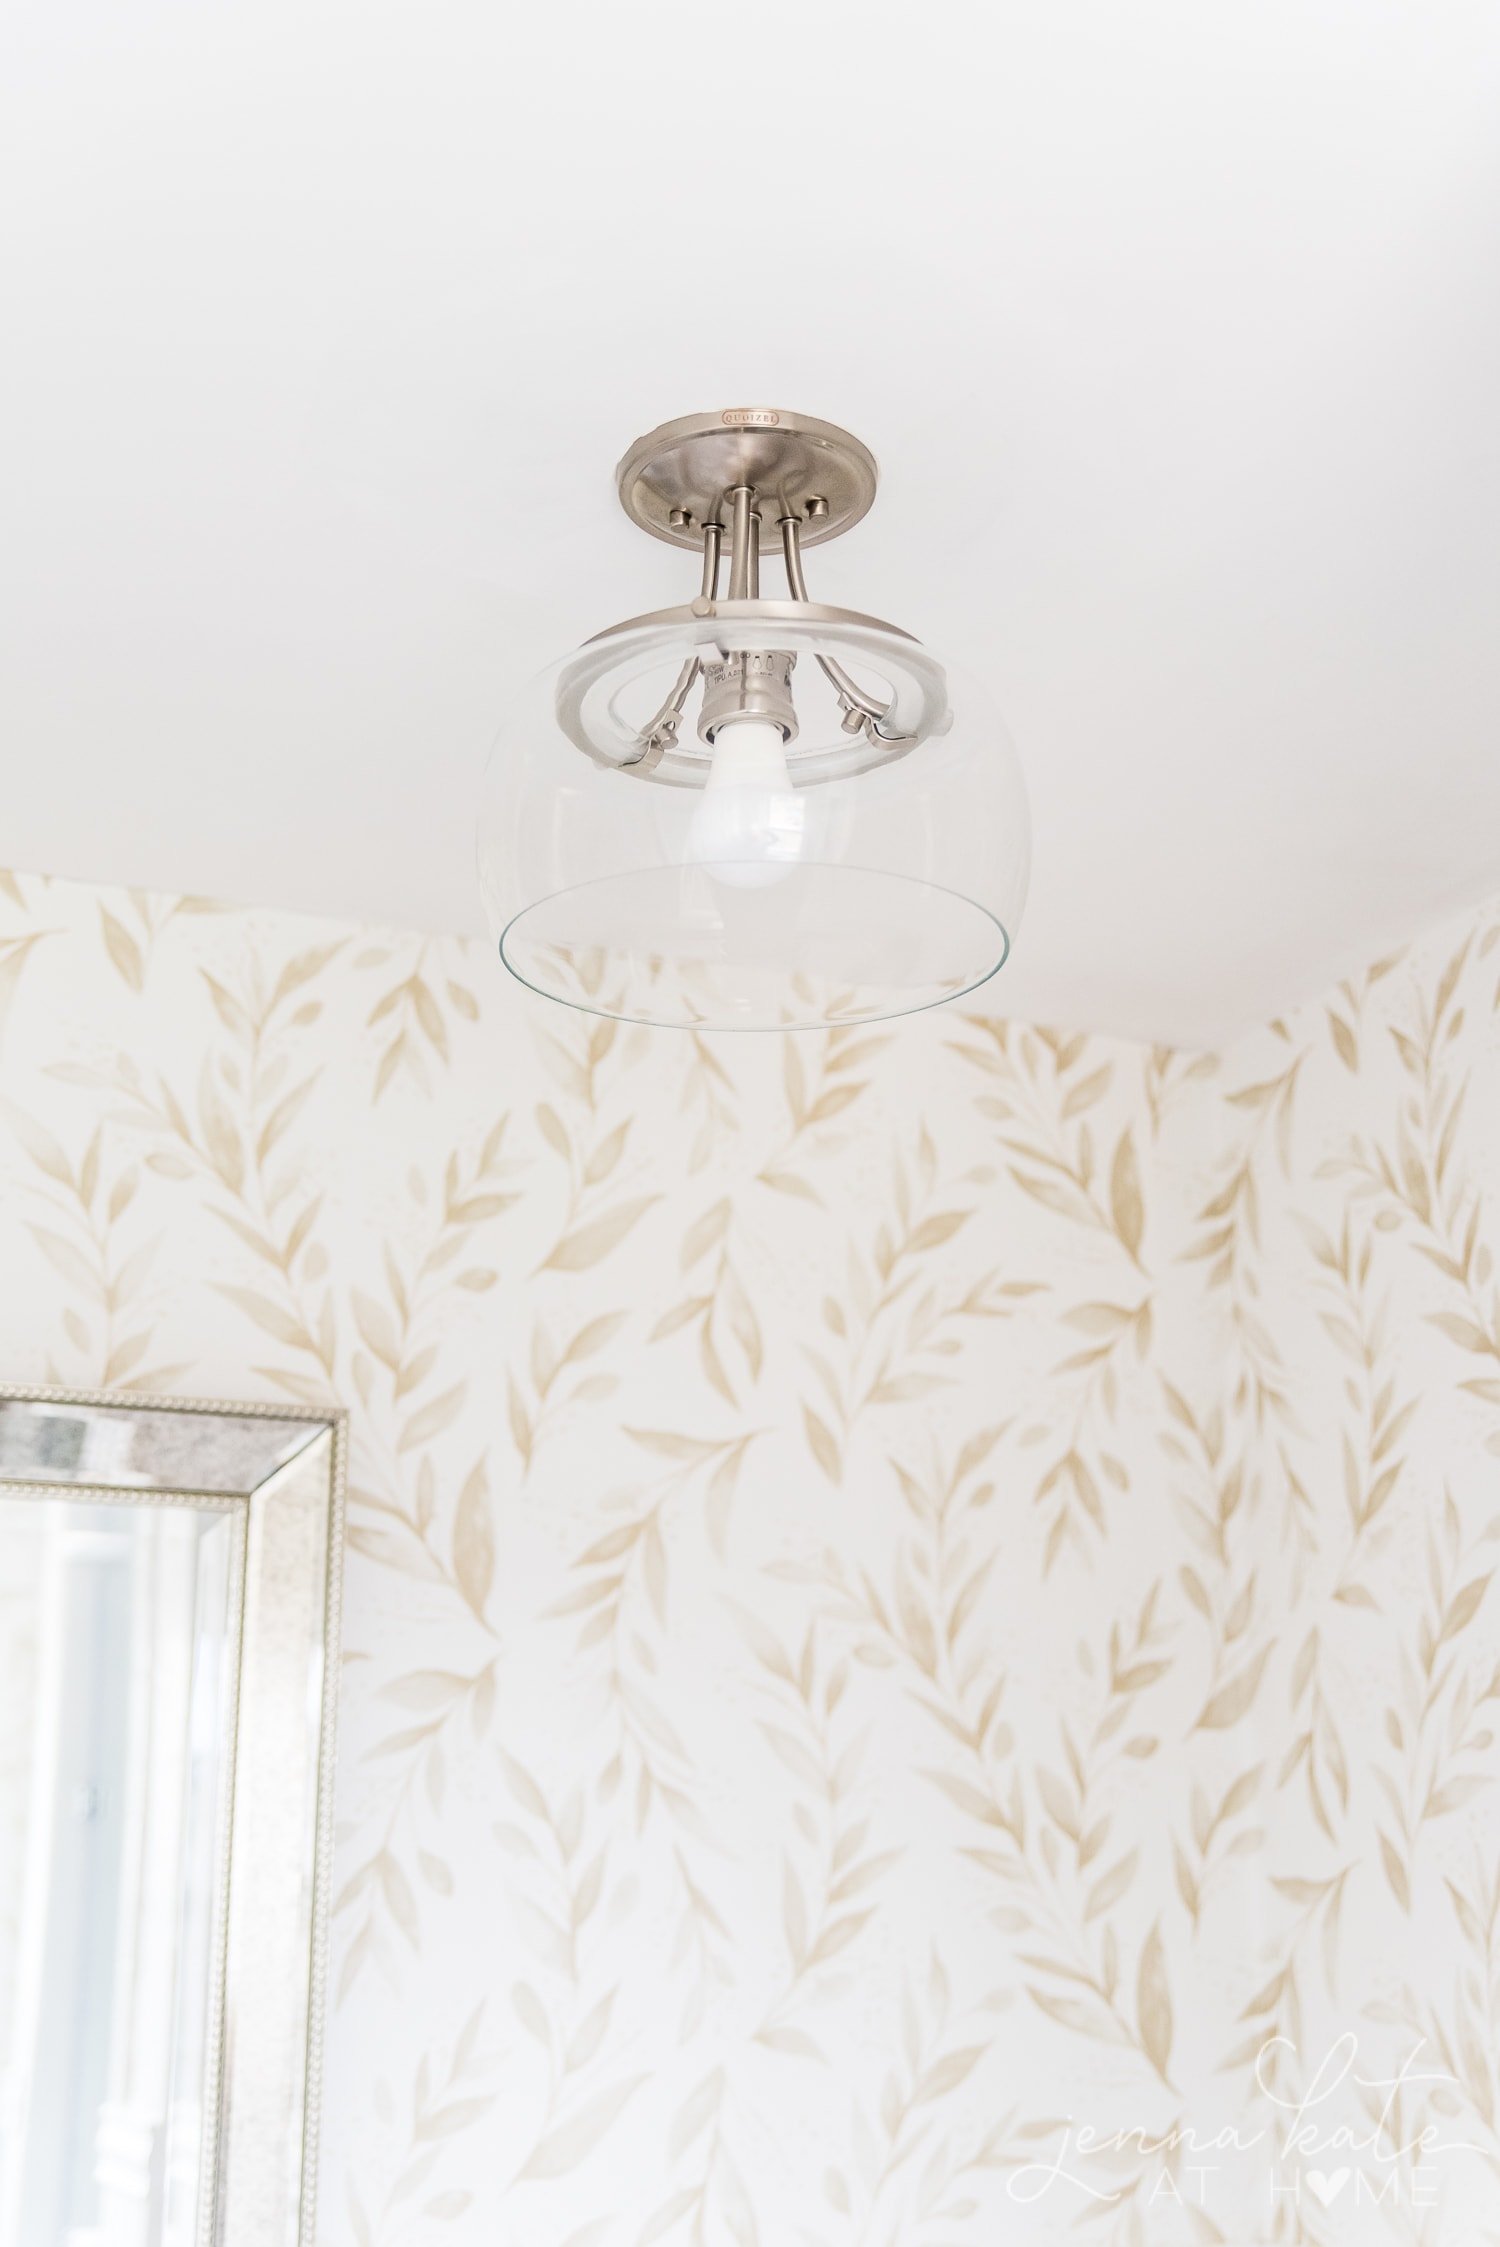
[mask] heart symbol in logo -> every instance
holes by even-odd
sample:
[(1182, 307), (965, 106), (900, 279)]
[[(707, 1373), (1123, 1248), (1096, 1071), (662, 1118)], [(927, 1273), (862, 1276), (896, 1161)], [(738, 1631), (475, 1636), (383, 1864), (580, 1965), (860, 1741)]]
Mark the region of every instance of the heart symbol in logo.
[(1349, 2180), (1352, 2171), (1346, 2165), (1329, 2175), (1319, 2171), (1307, 2172), (1307, 2183), (1325, 2208), (1330, 2206)]

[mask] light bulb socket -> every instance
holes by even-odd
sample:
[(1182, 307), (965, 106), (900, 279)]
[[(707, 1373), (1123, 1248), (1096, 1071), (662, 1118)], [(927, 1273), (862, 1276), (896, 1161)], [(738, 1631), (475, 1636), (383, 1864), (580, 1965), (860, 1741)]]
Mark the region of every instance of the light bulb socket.
[(797, 658), (793, 652), (753, 650), (728, 652), (702, 663), (703, 698), (697, 733), (710, 746), (721, 729), (736, 722), (752, 720), (777, 726), (788, 744), (797, 737), (798, 725), (789, 682)]

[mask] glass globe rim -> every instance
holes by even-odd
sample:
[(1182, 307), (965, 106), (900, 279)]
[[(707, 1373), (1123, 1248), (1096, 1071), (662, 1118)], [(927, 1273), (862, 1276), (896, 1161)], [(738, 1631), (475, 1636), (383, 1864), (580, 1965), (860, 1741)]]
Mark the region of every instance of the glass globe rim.
[[(511, 915), (493, 939), (501, 965), (512, 978), (535, 996), (590, 1016), (648, 1028), (681, 1031), (708, 1031), (716, 1034), (757, 1035), (826, 1030), (831, 1027), (854, 1027), (905, 1018), (959, 1002), (988, 985), (1007, 964), (1014, 948), (1014, 932), (991, 908), (966, 892), (882, 868), (847, 868), (842, 861), (824, 870), (865, 872), (912, 889), (927, 890), (960, 903), (996, 929), (1002, 942), (998, 955), (986, 969), (959, 988), (903, 1005), (851, 1016), (844, 1022), (831, 1017), (789, 1022), (727, 1022), (702, 1018), (666, 1020), (597, 1005), (542, 987), (523, 972), (506, 950), (506, 938), (531, 914), (578, 891), (631, 878), (617, 873), (570, 885), (530, 902)], [(1017, 920), (1024, 911), (1024, 888)]]

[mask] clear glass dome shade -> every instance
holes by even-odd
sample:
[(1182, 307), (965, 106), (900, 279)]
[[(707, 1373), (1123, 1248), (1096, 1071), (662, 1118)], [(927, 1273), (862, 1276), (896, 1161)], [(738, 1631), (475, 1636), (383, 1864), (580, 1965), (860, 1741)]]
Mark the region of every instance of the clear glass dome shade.
[[(598, 1013), (657, 1025), (768, 1029), (852, 1024), (929, 1007), (982, 985), (1005, 961), (1025, 899), (1030, 825), (1023, 782), (1006, 730), (981, 688), (892, 627), (804, 603), (720, 601), (710, 615), (674, 610), (603, 634), (515, 693), (492, 754), (481, 809), (478, 858), (485, 905), (507, 968), (541, 994)], [(791, 691), (793, 738), (750, 698), (704, 741), (697, 734), (704, 693), (728, 662), (747, 680), (768, 669)], [(819, 659), (839, 665), (860, 693), (886, 708), (877, 738), (845, 726), (846, 704)], [(687, 680), (676, 726), (651, 728)]]

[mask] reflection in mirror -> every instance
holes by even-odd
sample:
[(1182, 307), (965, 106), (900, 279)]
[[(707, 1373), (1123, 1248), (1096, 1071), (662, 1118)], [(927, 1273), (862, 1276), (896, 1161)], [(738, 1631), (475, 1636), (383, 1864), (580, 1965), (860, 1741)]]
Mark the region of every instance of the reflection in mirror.
[(124, 1504), (63, 1494), (7, 1496), (0, 1508), (0, 2247), (197, 2247), (212, 2200), (227, 1843), (240, 1634), (243, 1515), (229, 1500)]

